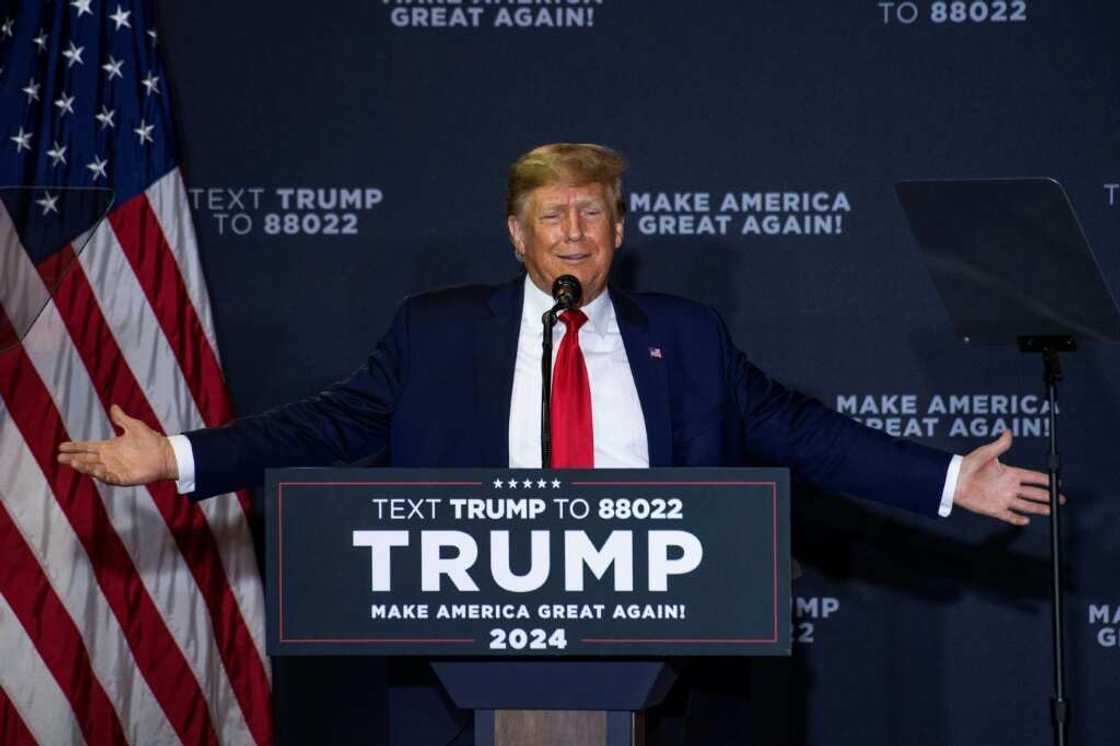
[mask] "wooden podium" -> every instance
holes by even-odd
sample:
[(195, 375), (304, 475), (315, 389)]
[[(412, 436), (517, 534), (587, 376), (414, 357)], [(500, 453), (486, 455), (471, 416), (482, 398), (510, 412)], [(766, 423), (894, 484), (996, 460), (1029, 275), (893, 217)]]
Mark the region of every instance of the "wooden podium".
[(404, 655), (425, 657), (456, 706), (475, 711), (475, 744), (501, 746), (576, 744), (580, 746), (630, 746), (643, 743), (643, 712), (663, 700), (676, 679), (675, 658), (790, 654), (789, 475), (782, 469), (498, 470), (287, 469), (269, 472), (267, 512), (268, 650), (271, 655)]

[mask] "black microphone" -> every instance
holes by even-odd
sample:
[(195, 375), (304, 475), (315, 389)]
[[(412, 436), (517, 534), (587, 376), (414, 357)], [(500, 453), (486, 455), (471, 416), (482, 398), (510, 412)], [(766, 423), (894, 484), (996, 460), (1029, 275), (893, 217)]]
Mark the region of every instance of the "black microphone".
[(542, 319), (543, 326), (542, 343), (542, 395), (541, 418), (541, 439), (542, 467), (548, 469), (552, 467), (551, 428), (551, 409), (552, 345), (553, 329), (557, 321), (557, 311), (569, 309), (579, 304), (582, 297), (582, 287), (580, 281), (572, 275), (562, 275), (555, 280), (552, 287), (552, 296), (556, 302), (553, 308), (544, 313)]
[(552, 295), (557, 304), (557, 308), (568, 309), (578, 305), (582, 297), (582, 287), (580, 282), (574, 275), (562, 275), (554, 281), (552, 289)]

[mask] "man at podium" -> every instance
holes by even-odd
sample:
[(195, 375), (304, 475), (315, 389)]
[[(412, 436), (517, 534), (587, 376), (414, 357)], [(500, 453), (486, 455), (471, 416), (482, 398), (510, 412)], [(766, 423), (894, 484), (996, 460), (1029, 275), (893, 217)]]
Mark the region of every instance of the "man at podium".
[(402, 302), (390, 329), (364, 364), (350, 376), (312, 397), (224, 425), (165, 438), (114, 406), (110, 416), (123, 433), (112, 440), (62, 443), (59, 461), (105, 482), (128, 485), (176, 479), (180, 492), (195, 500), (262, 483), (266, 468), (357, 463), (412, 467), (541, 467), (542, 314), (553, 306), (553, 288), (559, 276), (573, 275), (582, 287), (582, 300), (556, 324), (552, 390), (552, 438), (555, 467), (606, 468), (774, 465), (790, 467), (798, 478), (830, 491), (850, 494), (929, 515), (948, 516), (955, 506), (1017, 525), (1049, 512), (1046, 474), (1003, 465), (998, 458), (1012, 446), (1009, 432), (961, 457), (890, 436), (857, 423), (765, 376), (735, 347), (718, 313), (705, 305), (667, 295), (625, 292), (608, 284), (609, 270), (624, 236), (623, 161), (614, 151), (598, 145), (561, 143), (538, 147), (519, 157), (509, 170), (506, 204), (508, 233), (525, 273), (502, 286), (460, 286), (414, 296)]

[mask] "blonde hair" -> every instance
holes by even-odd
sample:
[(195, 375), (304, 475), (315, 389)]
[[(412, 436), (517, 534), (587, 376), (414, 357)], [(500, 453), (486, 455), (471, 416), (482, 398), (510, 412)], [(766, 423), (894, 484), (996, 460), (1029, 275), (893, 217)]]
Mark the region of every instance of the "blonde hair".
[(605, 186), (613, 219), (618, 220), (625, 214), (625, 202), (622, 197), (621, 177), (627, 165), (621, 155), (607, 147), (586, 143), (554, 143), (537, 147), (520, 156), (511, 166), (508, 173), (506, 204), (507, 216), (514, 216), (520, 219), (529, 195), (533, 190), (546, 185), (581, 186), (600, 182)]

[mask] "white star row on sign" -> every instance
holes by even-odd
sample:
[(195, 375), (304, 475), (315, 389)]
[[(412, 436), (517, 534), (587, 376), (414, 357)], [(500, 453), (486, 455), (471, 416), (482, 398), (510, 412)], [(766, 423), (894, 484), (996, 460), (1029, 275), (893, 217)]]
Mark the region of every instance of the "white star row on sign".
[(18, 154), (22, 149), (30, 150), (30, 139), (34, 133), (30, 132), (24, 132), (21, 126), (17, 135), (11, 136), (10, 139), (16, 143), (16, 148)]
[(151, 133), (154, 128), (154, 125), (148, 125), (143, 118), (139, 127), (132, 130), (139, 136), (139, 143), (142, 147), (147, 142), (154, 142)]
[(95, 118), (100, 124), (102, 130), (106, 127), (111, 127), (115, 128), (115, 124), (113, 118), (115, 114), (115, 110), (109, 110), (104, 104), (101, 112), (94, 116)]
[(67, 68), (71, 67), (74, 63), (85, 64), (81, 56), (84, 50), (84, 47), (79, 47), (75, 45), (73, 41), (70, 41), (67, 49), (62, 52), (62, 56), (67, 59)]
[(100, 159), (95, 154), (93, 162), (86, 164), (86, 168), (92, 172), (91, 178), (95, 181), (99, 178), (108, 178), (105, 169), (108, 161)]
[(507, 487), (514, 490), (520, 486), (524, 488), (531, 488), (535, 486), (542, 489), (547, 487), (551, 484), (552, 489), (559, 488), (561, 484), (560, 480), (554, 479), (550, 482), (542, 478), (535, 480), (527, 478), (523, 480), (511, 479), (505, 481), (500, 478), (496, 478), (492, 483), (495, 489), (500, 489)]
[(36, 204), (40, 205), (43, 209), (42, 215), (45, 216), (51, 212), (58, 213), (57, 203), (58, 199), (57, 195), (53, 196), (46, 192), (44, 192), (42, 197), (38, 200), (36, 200)]
[(108, 17), (116, 24), (115, 30), (119, 30), (123, 27), (131, 28), (131, 25), (128, 20), (131, 13), (131, 11), (124, 11), (122, 7), (118, 5), (115, 12)]
[(74, 0), (71, 2), (71, 6), (77, 9), (77, 17), (80, 17), (84, 14), (92, 14), (92, 11), (90, 7), (92, 0)]
[(44, 30), (40, 29), (39, 35), (33, 38), (32, 40), (39, 48), (39, 52), (41, 53), (46, 51), (48, 37)]
[(39, 93), (40, 85), (32, 77), (27, 86), (20, 90), (28, 96), (28, 103), (30, 104), (32, 100), (39, 100)]
[(56, 141), (54, 141), (52, 149), (47, 149), (47, 155), (51, 158), (52, 164), (51, 162), (52, 167), (57, 167), (59, 163), (66, 164), (65, 151), (67, 150), (67, 146), (61, 145)]
[(123, 60), (116, 60), (110, 53), (108, 62), (101, 66), (107, 73), (107, 80), (111, 80), (115, 77), (123, 77), (121, 70), (123, 64)]

